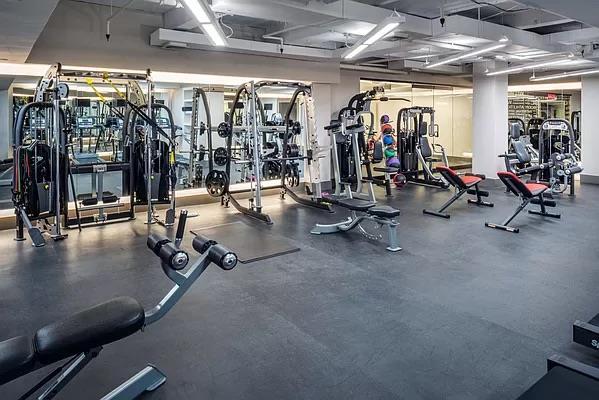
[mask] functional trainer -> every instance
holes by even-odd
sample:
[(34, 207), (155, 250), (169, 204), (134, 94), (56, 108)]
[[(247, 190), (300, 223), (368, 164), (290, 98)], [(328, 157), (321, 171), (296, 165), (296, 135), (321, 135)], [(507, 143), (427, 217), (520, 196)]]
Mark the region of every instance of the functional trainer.
[(438, 166), (437, 170), (449, 184), (455, 188), (455, 194), (437, 211), (433, 211), (424, 209), (422, 213), (449, 219), (450, 215), (444, 212), (449, 207), (462, 196), (466, 193), (476, 196), (476, 200), (468, 199), (468, 204), (473, 204), (490, 207), (494, 207), (494, 204), (483, 200), (483, 197), (488, 197), (490, 192), (480, 190), (479, 184), (486, 179), (485, 175), (467, 173), (464, 175), (460, 175), (450, 168), (443, 166)]
[[(237, 256), (226, 248), (201, 235), (196, 236), (192, 243), (193, 248), (202, 255), (185, 273), (181, 272), (189, 262), (189, 255), (178, 247), (183, 235), (187, 213), (183, 210), (181, 215), (175, 243), (164, 236), (152, 235), (147, 240), (148, 247), (160, 258), (163, 271), (176, 284), (152, 310), (145, 311), (138, 301), (130, 297), (119, 297), (72, 315), (65, 319), (46, 326), (38, 330), (33, 337), (27, 336), (19, 336), (0, 342), (0, 386), (46, 366), (64, 360), (68, 360), (34, 386), (19, 399), (25, 400), (44, 390), (36, 399), (48, 400), (53, 398), (90, 362), (99, 355), (103, 346), (122, 339), (140, 331), (145, 331), (147, 327), (163, 318), (176, 304), (212, 262), (224, 270), (231, 270), (237, 265)], [(148, 364), (145, 368), (105, 396), (101, 400), (131, 400), (145, 392), (154, 391), (166, 381), (166, 377), (157, 367)]]
[(529, 213), (553, 218), (561, 218), (561, 214), (555, 214), (547, 212), (546, 207), (555, 207), (557, 203), (553, 200), (548, 200), (544, 198), (544, 193), (550, 189), (548, 185), (540, 183), (525, 183), (512, 172), (498, 172), (498, 176), (505, 185), (509, 191), (518, 196), (520, 200), (520, 204), (514, 213), (501, 224), (489, 223), (485, 223), (486, 227), (508, 231), (514, 233), (519, 233), (519, 228), (507, 226), (516, 216), (530, 204), (539, 204), (540, 210), (529, 210)]

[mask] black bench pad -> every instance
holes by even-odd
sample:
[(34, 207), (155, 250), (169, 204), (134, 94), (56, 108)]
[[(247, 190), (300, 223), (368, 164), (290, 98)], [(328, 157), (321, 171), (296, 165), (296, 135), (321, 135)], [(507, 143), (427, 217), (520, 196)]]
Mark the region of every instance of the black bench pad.
[(394, 208), (389, 206), (377, 206), (370, 208), (367, 212), (368, 214), (379, 217), (384, 218), (392, 218), (396, 217), (400, 215), (400, 210)]
[(335, 204), (353, 211), (366, 211), (377, 205), (375, 203), (368, 201), (357, 199), (338, 199)]
[(595, 400), (599, 398), (599, 381), (593, 379), (584, 375), (570, 370), (560, 366), (553, 368), (517, 400), (567, 400), (571, 399), (582, 400)]
[(34, 338), (34, 344), (38, 360), (45, 364), (52, 363), (77, 354), (124, 338), (140, 330), (144, 324), (145, 318), (144, 310), (137, 300), (129, 297), (119, 297), (75, 314), (64, 320), (47, 326), (37, 331)]
[(375, 167), (373, 168), (375, 172), (381, 172), (393, 174), (398, 172), (398, 168), (384, 167)]
[(30, 337), (20, 336), (1, 342), (0, 343), (0, 385), (4, 384), (18, 377), (28, 373), (34, 368), (35, 355)]

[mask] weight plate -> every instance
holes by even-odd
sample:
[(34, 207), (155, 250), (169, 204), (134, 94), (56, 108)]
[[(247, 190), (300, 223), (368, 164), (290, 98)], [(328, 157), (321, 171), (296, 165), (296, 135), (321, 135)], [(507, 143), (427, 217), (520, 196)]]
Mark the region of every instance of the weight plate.
[(296, 144), (290, 143), (292, 144), (288, 144), (285, 150), (285, 155), (283, 156), (287, 158), (292, 157), (298, 157), (299, 155), (299, 146)]
[(264, 179), (269, 180), (276, 179), (281, 177), (281, 171), (282, 167), (279, 161), (268, 161), (264, 163), (262, 171)]
[(214, 162), (217, 166), (223, 166), (227, 164), (228, 160), (228, 153), (227, 149), (223, 147), (220, 147), (216, 149), (215, 148), (213, 156)]
[(224, 122), (221, 122), (223, 123), (220, 123), (217, 129), (217, 132), (220, 137), (225, 138), (229, 137), (231, 134), (231, 128), (228, 123)]
[(219, 197), (223, 196), (225, 192), (228, 185), (228, 179), (227, 174), (223, 171), (213, 170), (205, 177), (206, 187), (208, 194), (213, 197)]

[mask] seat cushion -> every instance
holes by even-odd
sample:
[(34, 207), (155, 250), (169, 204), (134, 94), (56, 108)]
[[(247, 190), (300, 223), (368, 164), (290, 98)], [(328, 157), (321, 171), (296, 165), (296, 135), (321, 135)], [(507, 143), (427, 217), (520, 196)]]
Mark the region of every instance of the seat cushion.
[(392, 218), (396, 217), (400, 215), (400, 210), (393, 208), (389, 206), (375, 206), (377, 207), (373, 207), (368, 210), (368, 214), (384, 218)]
[(336, 204), (342, 207), (355, 211), (365, 211), (377, 205), (375, 203), (368, 201), (357, 199), (341, 199), (337, 200)]
[(20, 336), (0, 342), (0, 385), (8, 382), (33, 370), (35, 358), (32, 342), (30, 337)]
[(142, 328), (145, 320), (144, 310), (137, 300), (129, 297), (119, 297), (75, 314), (64, 320), (47, 326), (37, 331), (34, 338), (34, 345), (39, 360), (43, 363), (48, 364), (103, 345), (119, 340), (136, 332)]
[(467, 187), (470, 187), (482, 181), (483, 180), (479, 177), (475, 176), (461, 176), (460, 178)]
[(533, 183), (526, 183), (525, 185), (532, 194), (534, 196), (536, 196), (546, 191), (548, 188), (547, 186), (543, 184)]

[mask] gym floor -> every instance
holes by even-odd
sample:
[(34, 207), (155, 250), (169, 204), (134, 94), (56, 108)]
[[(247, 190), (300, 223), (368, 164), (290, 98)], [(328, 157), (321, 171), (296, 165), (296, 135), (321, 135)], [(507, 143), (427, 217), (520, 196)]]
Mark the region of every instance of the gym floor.
[[(450, 195), (448, 191), (409, 185), (387, 200), (379, 190), (379, 201), (401, 208), (400, 253), (387, 253), (384, 243), (368, 241), (357, 232), (324, 236), (309, 235), (313, 223), (340, 221), (346, 212), (339, 208), (335, 214), (306, 208), (274, 196), (265, 198), (265, 209), (276, 223), (269, 227), (214, 204), (197, 207), (200, 217), (188, 220), (189, 229), (237, 221), (253, 225), (257, 231), (286, 238), (302, 251), (238, 267), (229, 273), (212, 266), (167, 317), (143, 332), (106, 347), (100, 356), (74, 380), (61, 399), (99, 398), (150, 362), (168, 374), (168, 382), (146, 399), (514, 399), (545, 373), (545, 358), (557, 352), (590, 358), (591, 354), (571, 344), (571, 323), (576, 319), (589, 319), (599, 311), (599, 277), (597, 271), (599, 225), (595, 222), (599, 186), (580, 186), (577, 198), (560, 197), (558, 208), (563, 220), (545, 219), (523, 213), (513, 223), (522, 227), (519, 235), (485, 228), (484, 221), (501, 222), (517, 205), (517, 199), (488, 184), (496, 208), (478, 208), (459, 201), (450, 209), (451, 221), (422, 215), (422, 208), (438, 208)], [(157, 303), (172, 286), (145, 244), (148, 228), (141, 217), (134, 222), (70, 231), (68, 240), (37, 249), (12, 241), (13, 231), (0, 232), (0, 275), (2, 340), (19, 334), (33, 334), (36, 329), (81, 309), (123, 294), (135, 297), (148, 309)], [(20, 396), (48, 368), (6, 385), (0, 391), (0, 399)], [(188, 249), (192, 238), (188, 233), (184, 243)], [(154, 226), (153, 231), (164, 232), (164, 227)]]

